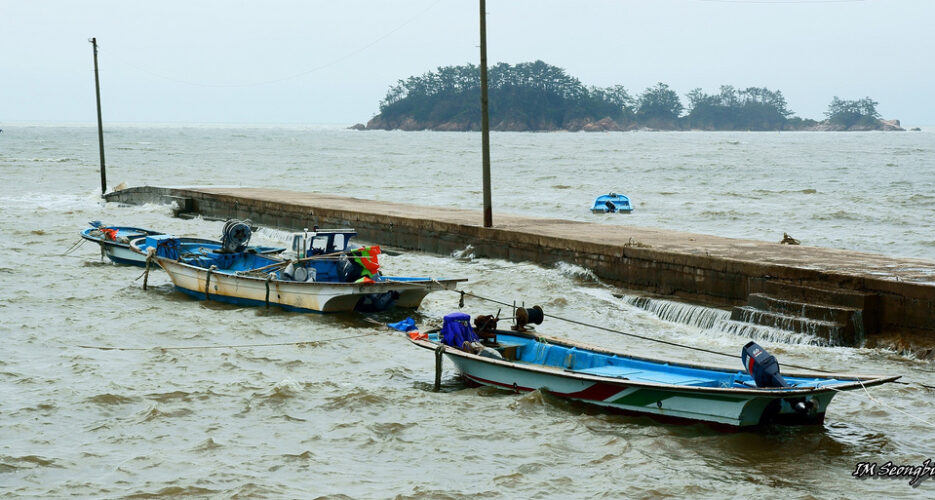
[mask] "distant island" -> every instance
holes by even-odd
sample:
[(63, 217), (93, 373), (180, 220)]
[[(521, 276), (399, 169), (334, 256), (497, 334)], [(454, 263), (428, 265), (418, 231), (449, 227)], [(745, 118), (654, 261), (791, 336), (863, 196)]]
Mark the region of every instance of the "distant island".
[[(822, 122), (794, 116), (781, 92), (755, 87), (739, 89), (724, 84), (716, 94), (708, 94), (697, 88), (686, 94), (687, 106), (683, 105), (677, 93), (661, 82), (634, 97), (621, 85), (604, 88), (586, 86), (560, 68), (538, 61), (513, 65), (500, 63), (488, 69), (490, 128), (499, 131), (623, 131), (640, 129), (663, 130), (760, 131), (790, 130), (842, 131), (903, 130), (898, 120), (883, 120), (876, 109), (877, 102), (868, 97), (856, 100), (833, 98)], [(380, 112), (365, 125), (357, 124), (353, 129), (463, 131), (480, 131), (480, 85), (479, 68), (472, 64), (458, 66), (447, 66), (420, 76), (413, 76), (391, 87), (379, 106)]]

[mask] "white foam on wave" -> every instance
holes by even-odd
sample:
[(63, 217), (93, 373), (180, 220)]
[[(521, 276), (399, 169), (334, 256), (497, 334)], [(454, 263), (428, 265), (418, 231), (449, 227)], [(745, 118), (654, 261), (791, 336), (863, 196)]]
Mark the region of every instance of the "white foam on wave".
[(475, 259), (474, 247), (469, 244), (464, 249), (458, 250), (453, 251), (450, 255), (454, 258), (460, 260), (465, 260), (469, 261)]
[(595, 273), (589, 269), (578, 265), (560, 261), (553, 266), (562, 276), (577, 279), (589, 281), (596, 283), (602, 284), (602, 283)]

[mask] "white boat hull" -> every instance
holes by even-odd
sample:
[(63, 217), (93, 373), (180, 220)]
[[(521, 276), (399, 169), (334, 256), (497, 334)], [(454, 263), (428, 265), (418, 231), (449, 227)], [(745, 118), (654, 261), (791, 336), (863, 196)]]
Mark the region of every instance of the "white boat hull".
[(208, 270), (160, 257), (156, 257), (157, 262), (167, 273), (177, 289), (194, 297), (244, 305), (272, 305), (295, 311), (328, 313), (354, 310), (361, 298), (395, 291), (399, 296), (395, 302), (396, 307), (417, 308), (426, 295), (433, 291), (456, 289), (457, 283), (465, 279), (427, 280), (396, 282), (357, 283), (300, 282), (232, 274)]

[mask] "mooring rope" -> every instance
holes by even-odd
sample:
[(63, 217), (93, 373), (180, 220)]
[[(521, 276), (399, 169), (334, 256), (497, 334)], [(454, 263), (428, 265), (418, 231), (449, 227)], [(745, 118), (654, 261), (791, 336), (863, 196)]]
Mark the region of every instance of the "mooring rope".
[[(883, 403), (873, 397), (869, 392), (867, 388), (859, 378), (857, 380), (863, 390), (864, 395), (873, 403), (882, 408), (892, 410), (916, 420), (934, 429), (935, 429), (935, 424), (915, 415)], [(839, 393), (845, 393), (850, 392), (835, 388), (832, 386), (824, 386), (822, 387), (827, 388)], [(926, 387), (930, 387), (923, 384), (917, 384)], [(893, 383), (901, 383), (895, 381)], [(901, 384), (909, 384), (904, 382)]]
[[(698, 351), (737, 359), (736, 355), (721, 352), (687, 345), (632, 333), (613, 329), (568, 318), (558, 316), (546, 313), (543, 313), (544, 316), (578, 325), (645, 340)], [(463, 307), (463, 297), (468, 296), (513, 308), (516, 304), (513, 304), (482, 296), (466, 291), (460, 291), (459, 307)], [(803, 369), (809, 369), (802, 367), (796, 367)]]
[(228, 349), (285, 346), (298, 346), (303, 345), (312, 346), (328, 342), (358, 338), (372, 335), (376, 335), (380, 332), (371, 332), (364, 334), (342, 337), (324, 339), (289, 342), (267, 343), (245, 344), (216, 345), (204, 346), (163, 346), (141, 347), (125, 347), (82, 345), (76, 345), (75, 347), (86, 349), (91, 349), (109, 351), (137, 351), (160, 350), (196, 350), (219, 349)]
[(60, 255), (64, 256), (69, 254), (84, 244), (87, 240), (83, 238), (81, 238), (67, 250)]
[[(561, 317), (543, 312), (543, 316), (587, 327), (604, 331), (668, 345), (707, 353), (737, 359), (738, 356), (731, 354), (687, 345), (674, 342), (613, 329), (568, 318)], [(464, 296), (469, 296), (494, 303), (504, 305), (510, 307), (515, 307), (515, 304), (508, 303), (462, 290), (456, 292), (460, 294), (459, 303), (459, 308), (464, 306), (463, 300)], [(835, 372), (816, 368), (788, 363), (783, 362), (783, 366), (799, 369), (821, 373), (835, 373)], [(911, 382), (893, 381), (893, 383), (903, 385), (917, 385), (930, 390), (935, 390), (935, 386), (923, 384), (918, 382)]]

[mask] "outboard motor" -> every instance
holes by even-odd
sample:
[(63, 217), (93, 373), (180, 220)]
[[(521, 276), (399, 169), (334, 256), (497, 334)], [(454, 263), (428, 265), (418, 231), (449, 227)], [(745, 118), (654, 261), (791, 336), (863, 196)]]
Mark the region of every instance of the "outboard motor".
[(226, 222), (222, 231), (221, 241), (222, 245), (221, 252), (226, 253), (242, 252), (246, 249), (252, 233), (249, 225), (243, 221), (232, 219)]
[(780, 373), (778, 362), (775, 357), (770, 354), (752, 340), (742, 348), (741, 359), (744, 366), (748, 372), (753, 377), (757, 387), (775, 387), (780, 388), (789, 386)]
[[(741, 355), (742, 362), (749, 374), (753, 377), (757, 387), (770, 388), (780, 388), (791, 387), (780, 374), (779, 364), (775, 357), (751, 340), (743, 347)], [(801, 413), (808, 413), (813, 405), (805, 402), (804, 398), (796, 398), (787, 400), (795, 411)]]

